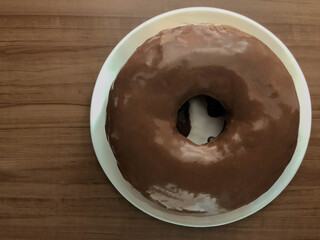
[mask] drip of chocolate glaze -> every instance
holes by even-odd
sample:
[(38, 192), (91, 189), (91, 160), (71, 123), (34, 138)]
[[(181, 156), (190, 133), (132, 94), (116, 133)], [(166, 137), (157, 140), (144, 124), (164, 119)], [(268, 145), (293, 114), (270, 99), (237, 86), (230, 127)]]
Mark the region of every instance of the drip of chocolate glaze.
[(209, 116), (212, 117), (217, 117), (224, 116), (226, 114), (226, 110), (221, 103), (217, 100), (211, 97), (207, 96), (205, 96), (205, 99), (207, 103), (207, 111)]
[(180, 134), (181, 134), (186, 137), (189, 135), (191, 128), (191, 126), (189, 114), (189, 109), (190, 105), (188, 101), (187, 101), (179, 108), (178, 113), (177, 122), (176, 126)]

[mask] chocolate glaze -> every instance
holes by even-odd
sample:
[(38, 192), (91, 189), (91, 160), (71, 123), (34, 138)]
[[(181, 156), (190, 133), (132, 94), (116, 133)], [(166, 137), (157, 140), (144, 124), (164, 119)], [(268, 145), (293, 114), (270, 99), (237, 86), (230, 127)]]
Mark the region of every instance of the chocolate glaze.
[(189, 135), (191, 128), (191, 124), (189, 114), (189, 109), (190, 105), (188, 101), (185, 103), (179, 108), (178, 113), (177, 122), (176, 126), (179, 133), (186, 137)]
[(215, 99), (208, 96), (205, 96), (205, 99), (207, 103), (207, 111), (209, 116), (214, 117), (224, 116), (226, 114), (226, 110), (225, 109), (218, 100)]
[[(107, 110), (106, 132), (123, 177), (144, 196), (169, 209), (179, 211), (212, 214), (217, 214), (235, 209), (251, 202), (267, 191), (281, 175), (293, 155), (297, 143), (299, 119), (299, 105), (292, 79), (283, 64), (269, 48), (256, 38), (229, 26), (201, 25), (186, 25), (163, 31), (149, 39), (136, 50), (119, 73), (110, 92)], [(220, 101), (226, 110), (227, 123), (225, 129), (215, 140), (203, 145), (196, 145), (177, 131), (176, 125), (178, 109), (190, 98), (202, 94), (210, 96)]]

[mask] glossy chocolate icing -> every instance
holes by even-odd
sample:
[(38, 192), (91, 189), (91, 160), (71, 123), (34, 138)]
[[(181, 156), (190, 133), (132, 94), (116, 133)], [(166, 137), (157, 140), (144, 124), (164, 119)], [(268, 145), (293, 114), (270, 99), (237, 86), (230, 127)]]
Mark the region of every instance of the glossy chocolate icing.
[(187, 101), (180, 107), (178, 111), (177, 122), (176, 127), (180, 134), (181, 134), (186, 137), (189, 135), (191, 128), (191, 124), (189, 114), (189, 109), (190, 105), (188, 101)]
[[(124, 178), (145, 197), (169, 209), (187, 212), (217, 214), (235, 209), (251, 202), (267, 191), (281, 175), (293, 155), (297, 143), (299, 120), (299, 106), (292, 78), (282, 63), (268, 47), (256, 38), (229, 26), (218, 26), (206, 24), (186, 25), (162, 31), (142, 44), (129, 59), (118, 75), (110, 91), (107, 109), (106, 131), (110, 145), (118, 162), (119, 168)], [(203, 94), (219, 100), (225, 108), (227, 123), (225, 129), (215, 140), (203, 145), (196, 145), (178, 132), (176, 127), (178, 110), (189, 98)]]

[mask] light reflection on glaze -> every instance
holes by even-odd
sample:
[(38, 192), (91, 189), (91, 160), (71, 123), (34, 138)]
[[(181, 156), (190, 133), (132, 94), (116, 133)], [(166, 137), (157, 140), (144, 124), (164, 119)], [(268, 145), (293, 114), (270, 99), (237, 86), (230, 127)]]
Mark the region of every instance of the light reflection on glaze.
[(268, 119), (266, 118), (261, 118), (256, 121), (252, 123), (253, 127), (254, 132), (255, 131), (262, 130), (266, 128), (267, 128), (268, 123)]
[(171, 138), (170, 135), (164, 135), (170, 132), (170, 126), (169, 122), (162, 120), (158, 119), (154, 119), (155, 126), (154, 129), (155, 133), (154, 136), (154, 140), (155, 144), (163, 146), (163, 147), (172, 146), (172, 147), (168, 149), (168, 153), (170, 153), (172, 157), (179, 161), (184, 162), (195, 162), (206, 165), (212, 163), (217, 162), (226, 158), (228, 156), (232, 156), (228, 146), (226, 145), (223, 146), (223, 149), (219, 150), (217, 146), (213, 146), (209, 149), (205, 144), (200, 146), (193, 143), (184, 139), (177, 140), (176, 138)]
[(226, 212), (227, 210), (219, 206), (217, 202), (216, 198), (211, 197), (209, 194), (199, 193), (196, 194), (180, 188), (179, 189), (176, 185), (168, 183), (165, 187), (157, 186), (151, 186), (148, 191), (151, 198), (165, 207), (172, 210), (179, 211), (187, 211), (200, 213), (211, 214), (220, 214)]
[(127, 94), (124, 96), (124, 100), (123, 105), (126, 105), (128, 102), (131, 96), (131, 94)]
[(241, 142), (241, 138), (239, 134), (237, 132), (235, 133), (234, 134), (231, 138), (235, 143), (237, 143)]

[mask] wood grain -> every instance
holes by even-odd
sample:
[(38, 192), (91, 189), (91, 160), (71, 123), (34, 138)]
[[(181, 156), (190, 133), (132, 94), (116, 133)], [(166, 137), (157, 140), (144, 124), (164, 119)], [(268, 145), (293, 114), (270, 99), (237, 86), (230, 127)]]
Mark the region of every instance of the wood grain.
[[(0, 239), (167, 239), (273, 239), (320, 239), (320, 106), (320, 0), (285, 0), (281, 1), (247, 0), (216, 1), (202, 0), (165, 0), (161, 1), (139, 0), (76, 0), (43, 1), (29, 0), (0, 0)], [(292, 182), (276, 200), (259, 212), (241, 221), (222, 227), (202, 229), (186, 228), (168, 224), (152, 218), (138, 210), (121, 197), (108, 180), (99, 165), (92, 148), (89, 129), (89, 112), (91, 95), (99, 70), (113, 47), (132, 29), (147, 19), (165, 11), (189, 6), (208, 6), (228, 9), (245, 15), (264, 25), (279, 37), (293, 53), (305, 74), (311, 93), (313, 112), (312, 134), (308, 150), (301, 167)]]

